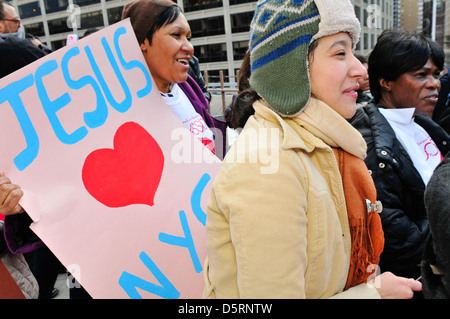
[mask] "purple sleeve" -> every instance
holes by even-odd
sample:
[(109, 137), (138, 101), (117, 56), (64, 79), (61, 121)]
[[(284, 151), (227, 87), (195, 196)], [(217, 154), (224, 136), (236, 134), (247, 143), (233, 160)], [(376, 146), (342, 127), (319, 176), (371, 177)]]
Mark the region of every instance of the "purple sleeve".
[(196, 112), (202, 117), (209, 128), (214, 128), (220, 130), (222, 139), (219, 141), (215, 139), (216, 146), (219, 142), (222, 146), (222, 153), (221, 155), (216, 148), (216, 154), (221, 160), (224, 157), (226, 149), (226, 131), (227, 125), (225, 121), (216, 118), (211, 115), (208, 111), (208, 102), (205, 97), (202, 91), (198, 85), (192, 77), (188, 75), (187, 81), (178, 84), (182, 90), (186, 95), (192, 104)]
[(32, 221), (30, 217), (25, 213), (21, 213), (23, 214), (18, 214), (5, 216), (4, 233), (5, 239), (8, 247), (10, 251), (14, 254), (25, 253), (33, 251), (39, 248), (44, 246), (44, 244), (29, 227)]

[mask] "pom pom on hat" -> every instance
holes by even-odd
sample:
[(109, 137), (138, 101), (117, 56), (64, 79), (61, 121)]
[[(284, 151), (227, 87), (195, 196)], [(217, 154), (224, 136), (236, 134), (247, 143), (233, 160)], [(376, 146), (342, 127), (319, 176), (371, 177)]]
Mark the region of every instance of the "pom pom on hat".
[(179, 6), (171, 0), (136, 0), (125, 5), (122, 14), (122, 20), (129, 18), (132, 26), (137, 38), (139, 44), (144, 42), (145, 38), (150, 30), (157, 20), (159, 15), (164, 11), (164, 9), (170, 6)]
[(250, 84), (269, 105), (274, 110), (284, 116), (293, 116), (299, 113), (306, 105), (310, 97), (310, 88), (308, 60), (308, 49), (311, 42), (322, 37), (342, 32), (348, 32), (352, 38), (354, 44), (358, 43), (360, 32), (360, 25), (350, 0), (259, 0), (250, 28), (251, 36), (249, 45), (251, 69)]

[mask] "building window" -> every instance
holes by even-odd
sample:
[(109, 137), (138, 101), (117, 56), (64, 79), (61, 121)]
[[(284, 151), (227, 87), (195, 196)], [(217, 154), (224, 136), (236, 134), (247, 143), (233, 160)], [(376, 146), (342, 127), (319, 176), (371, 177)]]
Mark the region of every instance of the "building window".
[(42, 22), (40, 22), (36, 23), (28, 24), (24, 26), (26, 33), (29, 33), (35, 36), (44, 36), (45, 34), (44, 27)]
[(359, 6), (355, 5), (354, 7), (356, 18), (357, 16), (358, 20), (361, 20), (361, 8)]
[(46, 13), (51, 13), (61, 11), (66, 11), (69, 4), (68, 5), (68, 0), (44, 0)]
[(229, 1), (231, 6), (232, 5), (247, 3), (253, 2), (256, 0), (231, 0)]
[(52, 50), (54, 51), (63, 47), (66, 45), (66, 40), (59, 40), (55, 41), (52, 41), (51, 44)]
[(32, 2), (22, 5), (21, 5), (17, 8), (19, 8), (19, 14), (21, 19), (23, 19), (41, 15), (41, 11), (40, 7), (39, 2)]
[(224, 24), (224, 20), (223, 16), (219, 16), (221, 17), (216, 17), (204, 18), (196, 20), (190, 20), (189, 22), (191, 29), (192, 37), (195, 38), (205, 36), (210, 36), (214, 35), (225, 34)]
[[(212, 85), (214, 87), (219, 87), (220, 79), (220, 70), (209, 70), (208, 73), (208, 82), (211, 87), (211, 85), (212, 83), (216, 83), (216, 85)], [(229, 74), (227, 68), (226, 70), (222, 70), (223, 73), (224, 83), (229, 82)]]
[(67, 18), (65, 17), (66, 18), (62, 18), (48, 21), (49, 33), (51, 34), (55, 34), (68, 32), (72, 32), (74, 30), (73, 29), (68, 27), (67, 22)]
[(108, 21), (109, 25), (111, 25), (115, 23), (120, 21), (121, 19), (123, 8), (123, 6), (119, 7), (112, 8), (107, 10)]
[(183, 0), (184, 11), (186, 12), (202, 10), (211, 8), (222, 7), (223, 5), (222, 0), (196, 0), (198, 1)]
[(220, 44), (200, 45), (195, 47), (195, 54), (198, 58), (201, 63), (227, 61), (227, 57), (226, 44), (224, 43), (218, 43)]
[(231, 25), (232, 31), (233, 33), (242, 32), (247, 32), (250, 30), (250, 26), (254, 13), (255, 12), (243, 12), (245, 13), (240, 13), (231, 15)]
[(241, 41), (237, 42), (233, 42), (233, 56), (234, 60), (242, 60), (244, 57), (248, 49), (248, 41)]
[(84, 6), (97, 3), (100, 3), (100, 0), (73, 0), (73, 3), (80, 6)]
[(102, 13), (101, 11), (94, 11), (96, 12), (92, 12), (81, 14), (80, 19), (81, 17), (80, 23), (80, 27), (84, 29), (100, 27), (104, 26), (103, 18)]

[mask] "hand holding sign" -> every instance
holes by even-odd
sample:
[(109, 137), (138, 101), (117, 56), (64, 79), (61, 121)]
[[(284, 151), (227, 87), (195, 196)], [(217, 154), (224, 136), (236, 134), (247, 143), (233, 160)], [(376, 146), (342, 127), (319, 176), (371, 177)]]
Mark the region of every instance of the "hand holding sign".
[(83, 182), (87, 191), (96, 199), (100, 202), (109, 207), (121, 207), (136, 204), (146, 204), (152, 206), (154, 205), (154, 196), (159, 185), (161, 179), (164, 163), (164, 157), (160, 147), (153, 137), (142, 127), (136, 123), (132, 122), (127, 122), (120, 127), (117, 131), (114, 138), (114, 149), (101, 149), (94, 151), (88, 155), (83, 166), (82, 175)]

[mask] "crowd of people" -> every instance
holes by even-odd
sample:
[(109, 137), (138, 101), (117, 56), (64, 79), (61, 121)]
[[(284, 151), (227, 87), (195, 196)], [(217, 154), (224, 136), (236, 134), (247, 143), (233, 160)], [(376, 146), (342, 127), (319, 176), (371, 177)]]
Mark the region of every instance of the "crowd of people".
[[(368, 57), (356, 56), (353, 51), (361, 32), (351, 1), (318, 0), (283, 3), (273, 0), (259, 1), (250, 28), (249, 48), (241, 67), (239, 92), (227, 112), (225, 121), (212, 117), (207, 110), (211, 97), (201, 76), (198, 60), (194, 56), (189, 24), (179, 6), (171, 0), (136, 0), (124, 5), (122, 19), (129, 18), (145, 60), (160, 93), (167, 105), (189, 130), (192, 119), (201, 120), (207, 129), (198, 138), (223, 161), (209, 193), (206, 228), (207, 258), (205, 262), (203, 298), (366, 298), (375, 299), (450, 298), (449, 273), (450, 257), (447, 246), (450, 226), (447, 198), (450, 192), (449, 181), (450, 111), (444, 66), (444, 50), (424, 35), (399, 31), (384, 30)], [(5, 216), (5, 240), (9, 247), (21, 247), (16, 251), (3, 250), (6, 255), (20, 258), (22, 253), (34, 253), (36, 257), (33, 269), (39, 288), (38, 298), (50, 298), (53, 279), (43, 279), (37, 275), (53, 257), (43, 243), (28, 228), (32, 220), (20, 205), (22, 188), (0, 171), (0, 213)], [(13, 64), (0, 63), (2, 77), (49, 53), (49, 49), (31, 37), (26, 38), (14, 7), (0, 0), (0, 55), (14, 55)], [(268, 174), (261, 173), (267, 162), (257, 156), (263, 154), (277, 154), (277, 170)], [(228, 151), (226, 147), (226, 125), (243, 130)], [(73, 287), (70, 298), (91, 298), (85, 290)], [(36, 298), (36, 284), (31, 281), (27, 298)], [(247, 147), (248, 131), (252, 133), (252, 147)], [(217, 139), (213, 132), (217, 129), (223, 133)], [(56, 257), (51, 263), (58, 269)], [(247, 159), (237, 163), (234, 158)]]

